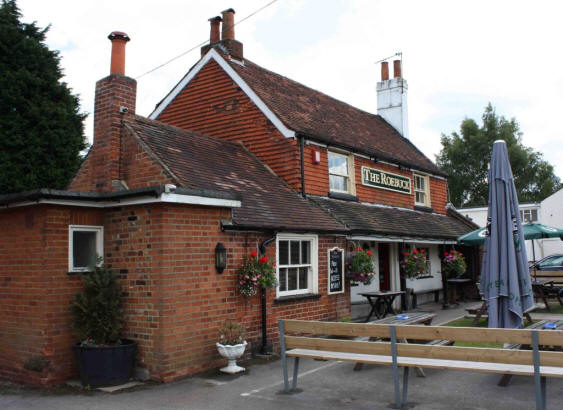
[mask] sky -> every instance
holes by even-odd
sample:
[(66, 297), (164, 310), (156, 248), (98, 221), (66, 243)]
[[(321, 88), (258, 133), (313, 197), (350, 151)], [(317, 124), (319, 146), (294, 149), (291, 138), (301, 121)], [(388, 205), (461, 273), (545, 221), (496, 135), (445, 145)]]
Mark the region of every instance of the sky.
[[(402, 52), (403, 76), (408, 82), (409, 135), (414, 144), (433, 160), (440, 150), (440, 136), (457, 131), (464, 118), (473, 118), (479, 123), (485, 107), (489, 102), (496, 108), (497, 114), (516, 119), (520, 125), (523, 144), (541, 152), (554, 167), (557, 175), (563, 178), (563, 138), (560, 131), (563, 100), (563, 55), (561, 51), (563, 2), (545, 0), (540, 2), (509, 0), (484, 1), (318, 0), (279, 0), (236, 26), (235, 37), (244, 44), (244, 55), (255, 63), (366, 111), (376, 113), (376, 85), (380, 78), (379, 60)], [(48, 47), (60, 51), (64, 80), (80, 98), (82, 111), (88, 114), (85, 131), (91, 143), (95, 82), (109, 74), (111, 44), (106, 36), (113, 31), (125, 31), (131, 39), (127, 46), (126, 75), (138, 79), (137, 114), (148, 116), (156, 105), (200, 58), (199, 44), (209, 39), (209, 18), (230, 7), (234, 8), (236, 23), (267, 4), (272, 0), (94, 0), (17, 0), (25, 22), (36, 21), (40, 27), (51, 25), (47, 38)], [(142, 74), (184, 53), (182, 57), (149, 74)]]

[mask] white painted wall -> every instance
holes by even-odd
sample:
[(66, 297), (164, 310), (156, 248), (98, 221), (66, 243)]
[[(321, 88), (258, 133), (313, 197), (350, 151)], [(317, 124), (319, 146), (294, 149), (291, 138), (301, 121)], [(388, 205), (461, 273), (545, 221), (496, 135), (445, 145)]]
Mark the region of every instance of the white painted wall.
[(407, 81), (402, 78), (393, 78), (388, 80), (382, 81), (377, 83), (377, 113), (382, 117), (400, 133), (404, 138), (409, 138), (408, 123), (407, 93), (408, 89)]

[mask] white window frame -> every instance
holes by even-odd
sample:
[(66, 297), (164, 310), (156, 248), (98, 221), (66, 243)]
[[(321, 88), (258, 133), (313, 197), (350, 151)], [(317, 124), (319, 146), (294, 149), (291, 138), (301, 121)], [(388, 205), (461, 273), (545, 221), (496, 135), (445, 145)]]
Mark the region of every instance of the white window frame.
[(104, 230), (103, 226), (79, 225), (69, 225), (68, 254), (69, 272), (87, 272), (90, 270), (86, 267), (75, 267), (73, 257), (73, 233), (81, 231), (84, 232), (94, 232), (96, 235), (96, 249), (97, 257), (103, 257), (103, 234)]
[[(429, 177), (426, 175), (415, 173), (413, 173), (413, 185), (414, 197), (415, 205), (430, 207), (431, 203), (430, 198), (430, 190)], [(424, 190), (418, 189), (417, 184), (417, 178), (420, 178), (424, 180)], [(416, 196), (417, 191), (424, 194), (425, 201), (421, 202), (417, 201)]]
[[(522, 223), (526, 223), (530, 222), (531, 223), (537, 222), (539, 221), (538, 208), (523, 208), (519, 210), (520, 214), (520, 218)], [(535, 210), (536, 216), (536, 220), (532, 219), (532, 215)], [(529, 215), (529, 219), (525, 219), (527, 215)]]
[[(318, 293), (318, 235), (294, 234), (278, 234), (276, 238), (276, 277), (278, 281), (278, 284), (276, 288), (276, 297), (281, 297), (306, 294), (314, 294)], [(279, 254), (279, 240), (286, 241), (296, 240), (303, 241), (310, 241), (311, 264), (310, 262), (311, 270), (308, 279), (308, 288), (295, 290), (280, 291), (279, 284), (280, 271)], [(284, 265), (281, 267), (303, 267), (309, 265), (295, 265), (290, 264)]]
[[(344, 153), (328, 150), (327, 153), (328, 170), (329, 180), (329, 191), (334, 192), (355, 195), (355, 183), (354, 160), (354, 156)], [(330, 155), (334, 155), (346, 158), (347, 168), (347, 175), (335, 174), (331, 174), (330, 169)], [(347, 185), (347, 190), (333, 189), (330, 185), (330, 175), (335, 175), (347, 178), (346, 179)]]

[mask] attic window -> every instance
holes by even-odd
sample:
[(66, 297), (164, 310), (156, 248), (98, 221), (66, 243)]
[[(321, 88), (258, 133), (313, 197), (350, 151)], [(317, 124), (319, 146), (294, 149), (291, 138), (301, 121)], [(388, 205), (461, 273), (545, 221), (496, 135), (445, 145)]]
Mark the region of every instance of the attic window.
[(350, 175), (353, 175), (353, 157), (347, 155), (329, 151), (328, 154), (329, 176), (329, 184), (331, 192), (337, 192), (354, 194), (354, 182)]

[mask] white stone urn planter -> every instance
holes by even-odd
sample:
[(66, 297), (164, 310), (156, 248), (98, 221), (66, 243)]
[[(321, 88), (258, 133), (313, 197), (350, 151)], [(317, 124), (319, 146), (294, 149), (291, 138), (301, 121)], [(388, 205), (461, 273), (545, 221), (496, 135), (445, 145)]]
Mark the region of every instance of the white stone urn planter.
[(228, 366), (224, 367), (219, 370), (226, 373), (233, 374), (244, 371), (246, 369), (236, 364), (236, 360), (240, 358), (244, 353), (247, 343), (245, 340), (242, 344), (232, 345), (224, 345), (217, 342), (216, 345), (218, 349), (220, 355), (228, 360)]

